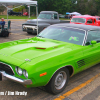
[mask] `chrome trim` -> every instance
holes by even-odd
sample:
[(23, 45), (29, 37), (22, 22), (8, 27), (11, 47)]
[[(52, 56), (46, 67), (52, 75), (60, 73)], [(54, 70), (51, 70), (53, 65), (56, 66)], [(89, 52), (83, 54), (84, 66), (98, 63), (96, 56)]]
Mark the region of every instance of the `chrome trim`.
[(32, 84), (32, 82), (29, 78), (28, 80), (18, 78), (14, 76), (10, 75), (6, 73), (4, 72), (6, 71), (0, 71), (1, 74), (2, 72), (2, 77), (4, 77), (11, 80), (19, 83), (24, 85), (28, 85)]
[(85, 45), (87, 38), (87, 31), (85, 31), (85, 34), (82, 46), (86, 46)]
[(7, 64), (0, 62), (1, 63), (10, 67), (13, 73), (14, 74), (15, 74), (11, 66)]
[[(88, 34), (89, 31), (100, 31), (100, 29), (92, 29), (88, 30), (86, 34), (85, 44), (86, 43), (87, 38)], [(85, 45), (84, 43), (84, 47)]]
[(37, 26), (33, 26), (27, 25), (23, 25), (23, 29), (25, 29), (29, 28), (34, 30), (37, 29)]

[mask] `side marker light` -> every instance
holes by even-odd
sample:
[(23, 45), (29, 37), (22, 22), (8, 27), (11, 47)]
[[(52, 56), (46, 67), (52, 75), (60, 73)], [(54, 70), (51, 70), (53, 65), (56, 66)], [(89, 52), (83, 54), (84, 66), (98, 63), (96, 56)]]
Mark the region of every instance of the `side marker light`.
[(46, 72), (41, 74), (40, 73), (40, 77), (46, 75), (48, 73)]

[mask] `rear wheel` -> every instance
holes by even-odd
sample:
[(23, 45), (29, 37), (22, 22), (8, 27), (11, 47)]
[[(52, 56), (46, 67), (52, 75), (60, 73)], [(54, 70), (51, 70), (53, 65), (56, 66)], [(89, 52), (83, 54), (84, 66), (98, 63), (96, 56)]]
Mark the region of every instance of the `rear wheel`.
[(67, 68), (61, 68), (63, 69), (59, 69), (54, 75), (50, 81), (45, 87), (47, 91), (53, 94), (57, 94), (63, 91), (65, 88), (68, 82), (69, 78), (69, 72)]

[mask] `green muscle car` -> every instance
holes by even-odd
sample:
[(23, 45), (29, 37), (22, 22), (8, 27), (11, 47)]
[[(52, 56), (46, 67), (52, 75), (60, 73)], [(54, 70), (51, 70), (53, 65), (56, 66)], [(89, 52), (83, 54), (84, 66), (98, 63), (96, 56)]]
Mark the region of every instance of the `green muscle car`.
[(100, 62), (100, 27), (96, 26), (90, 26), (74, 24), (68, 24), (64, 23), (62, 24), (58, 24), (52, 25), (45, 29), (41, 32), (37, 36), (32, 38), (19, 40), (2, 43), (0, 43), (0, 78), (2, 81), (4, 77), (13, 81), (20, 83), (26, 87), (36, 87), (45, 86), (45, 89), (49, 92), (55, 94), (62, 92), (65, 88), (69, 80), (69, 77), (73, 76), (73, 75), (86, 69)]

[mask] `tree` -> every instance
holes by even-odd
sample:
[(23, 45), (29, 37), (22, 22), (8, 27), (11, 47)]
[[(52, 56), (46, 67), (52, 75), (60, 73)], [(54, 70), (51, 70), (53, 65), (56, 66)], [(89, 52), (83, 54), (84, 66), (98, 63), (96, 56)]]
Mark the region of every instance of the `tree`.
[(6, 8), (4, 6), (0, 6), (0, 13), (3, 13)]
[(13, 9), (14, 7), (13, 11), (18, 12), (22, 11), (23, 14), (23, 9), (25, 9), (25, 6), (20, 6), (18, 7), (14, 6)]
[(64, 14), (68, 11), (71, 11), (72, 9), (72, 2), (69, 0), (36, 0), (38, 1), (39, 13), (41, 11), (45, 11), (43, 10), (48, 11), (56, 11), (60, 13)]

